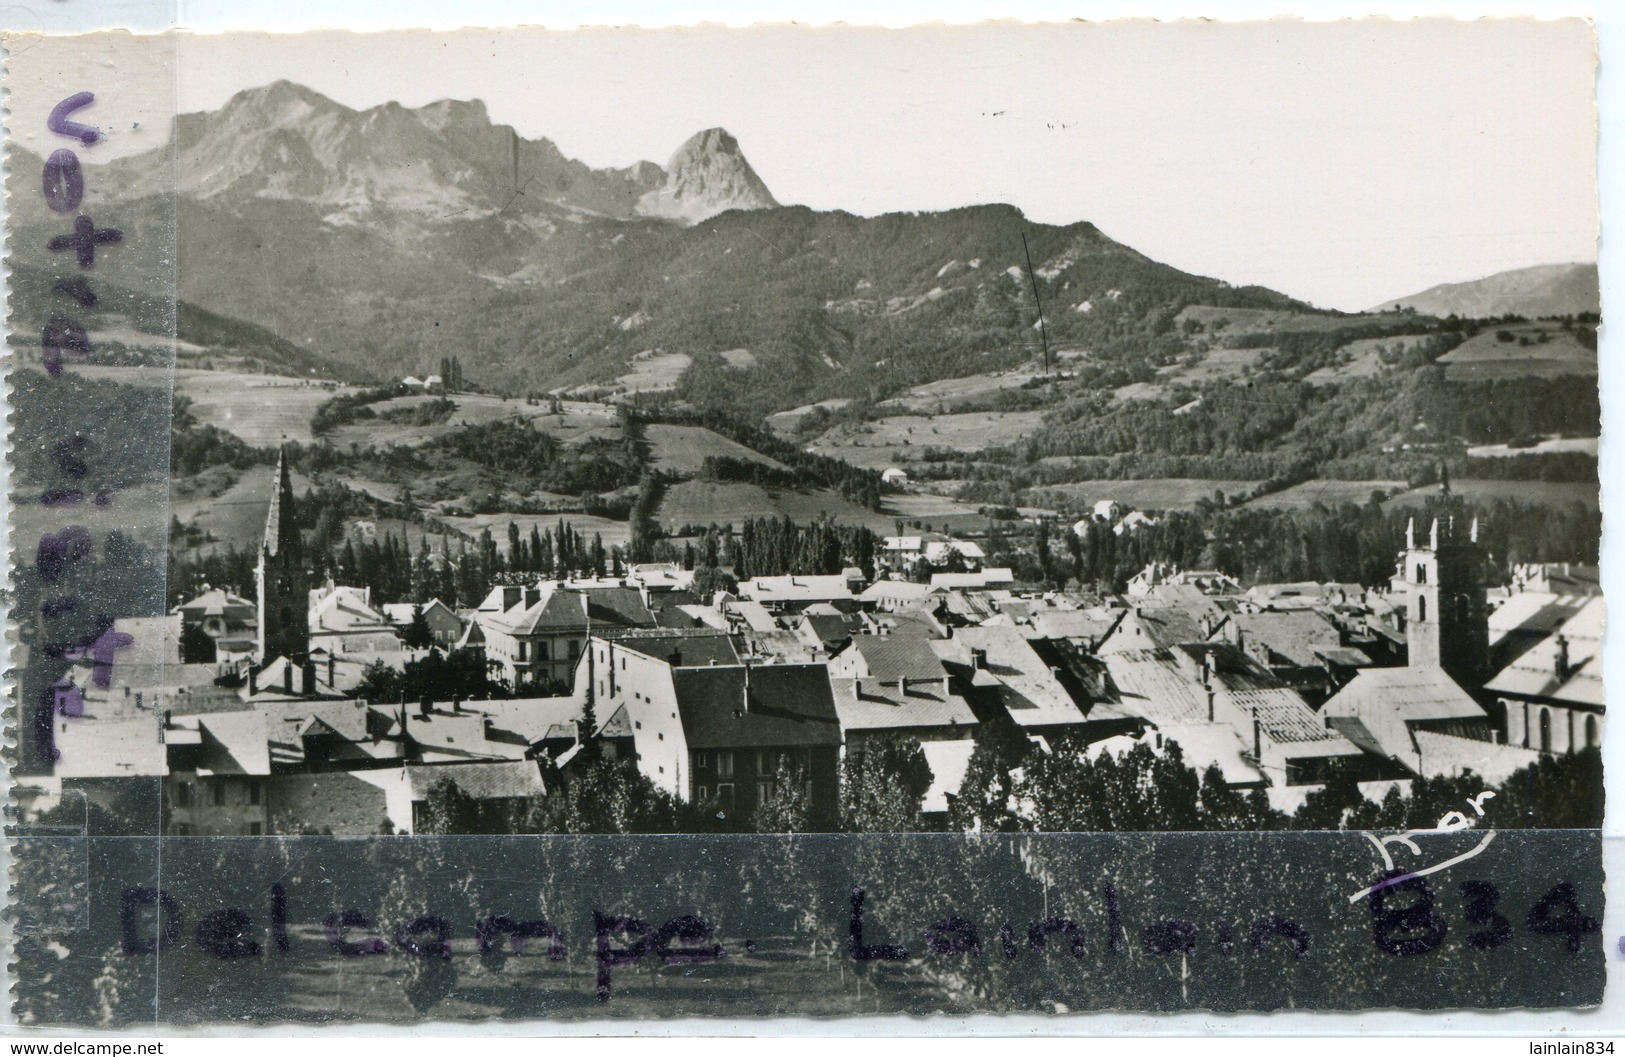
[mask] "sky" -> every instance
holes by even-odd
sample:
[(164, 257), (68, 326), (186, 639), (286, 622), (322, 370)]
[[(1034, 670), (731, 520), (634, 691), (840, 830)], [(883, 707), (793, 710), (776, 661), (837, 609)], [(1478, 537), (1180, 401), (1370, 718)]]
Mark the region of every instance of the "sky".
[[(1434, 285), (1533, 264), (1596, 258), (1597, 221), (1593, 38), (1582, 20), (1281, 22), (1152, 22), (944, 25), (904, 29), (785, 26), (734, 28), (187, 35), (154, 39), (107, 36), (97, 49), (50, 40), (10, 49), (11, 76), (73, 62), (111, 88), (97, 104), (109, 137), (86, 161), (153, 147), (167, 139), (170, 114), (218, 108), (237, 91), (286, 77), (358, 109), (394, 100), (413, 107), (446, 97), (484, 99), (492, 118), (596, 167), (664, 160), (692, 132), (725, 126), (779, 201), (869, 215), (1008, 201), (1039, 223), (1095, 222), (1106, 234), (1166, 263), (1238, 284), (1262, 284), (1325, 307), (1357, 310)], [(11, 126), (25, 145), (44, 146), (26, 106), (13, 92)]]

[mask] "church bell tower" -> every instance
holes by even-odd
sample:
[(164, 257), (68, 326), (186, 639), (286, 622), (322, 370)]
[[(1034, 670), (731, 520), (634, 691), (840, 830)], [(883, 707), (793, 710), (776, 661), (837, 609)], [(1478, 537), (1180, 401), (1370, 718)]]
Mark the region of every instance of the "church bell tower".
[(280, 656), (296, 664), (301, 663), (308, 652), (309, 634), (308, 620), (309, 594), (301, 531), (296, 519), (290, 477), (285, 450), (279, 451), (275, 484), (256, 570), (258, 602), (257, 663), (263, 665)]
[(1488, 656), (1487, 602), (1483, 585), (1483, 554), (1478, 542), (1478, 522), (1462, 525), (1463, 518), (1448, 510), (1441, 510), (1433, 517), (1426, 539), (1417, 539), (1415, 517), (1407, 526), (1405, 546), (1392, 585), (1395, 594), (1405, 597), (1408, 664), (1411, 668), (1440, 667), (1468, 692), (1478, 692), (1487, 676)]

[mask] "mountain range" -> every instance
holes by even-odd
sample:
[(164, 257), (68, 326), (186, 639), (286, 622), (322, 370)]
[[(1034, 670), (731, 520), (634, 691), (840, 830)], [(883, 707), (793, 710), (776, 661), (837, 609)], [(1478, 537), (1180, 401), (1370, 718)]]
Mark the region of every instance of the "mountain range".
[[(414, 109), (391, 103), (357, 111), (285, 80), (239, 93), (217, 111), (177, 117), (171, 144), (85, 170), (87, 212), (126, 231), (125, 242), (97, 258), (103, 280), (139, 294), (171, 294), (187, 307), (273, 334), (339, 378), (383, 380), (432, 369), (444, 355), (458, 355), (469, 379), (497, 392), (524, 393), (614, 378), (639, 353), (750, 350), (756, 363), (720, 379), (751, 415), (831, 396), (877, 397), (920, 382), (1012, 366), (1038, 356), (1040, 305), (1050, 343), (1166, 359), (1176, 353), (1175, 318), (1189, 304), (1314, 312), (1283, 294), (1184, 273), (1110, 239), (1091, 224), (1037, 225), (1006, 204), (871, 217), (780, 206), (726, 130), (709, 128), (684, 142), (665, 168), (645, 161), (624, 169), (595, 169), (564, 156), (554, 144), (493, 123), (479, 101), (442, 101)], [(18, 248), (61, 229), (37, 193), (38, 160), (14, 148), (9, 169)], [(1029, 281), (1024, 236), (1034, 267)]]
[(1530, 318), (1600, 313), (1601, 305), (1598, 269), (1596, 263), (1565, 263), (1529, 267), (1500, 272), (1477, 280), (1436, 285), (1418, 293), (1376, 306), (1369, 311), (1380, 312), (1406, 307), (1427, 315), (1481, 318), (1514, 315)]

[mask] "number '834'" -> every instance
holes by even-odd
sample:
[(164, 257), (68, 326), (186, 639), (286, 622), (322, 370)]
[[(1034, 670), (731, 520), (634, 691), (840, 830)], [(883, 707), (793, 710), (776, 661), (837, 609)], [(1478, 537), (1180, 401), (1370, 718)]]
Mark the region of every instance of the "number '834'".
[[(1378, 948), (1399, 958), (1424, 954), (1441, 946), (1452, 931), (1443, 913), (1435, 905), (1434, 891), (1425, 878), (1412, 876), (1375, 890), (1368, 899), (1373, 922), (1373, 940)], [(1579, 952), (1584, 935), (1600, 932), (1600, 921), (1581, 913), (1573, 884), (1564, 882), (1552, 887), (1529, 909), (1523, 924), (1530, 933), (1565, 936), (1569, 951)], [(1490, 950), (1506, 943), (1513, 937), (1514, 925), (1499, 909), (1500, 893), (1492, 883), (1470, 879), (1459, 884), (1465, 922), (1474, 928), (1463, 935), (1467, 945), (1476, 950)], [(1404, 877), (1404, 871), (1393, 871), (1382, 879)]]

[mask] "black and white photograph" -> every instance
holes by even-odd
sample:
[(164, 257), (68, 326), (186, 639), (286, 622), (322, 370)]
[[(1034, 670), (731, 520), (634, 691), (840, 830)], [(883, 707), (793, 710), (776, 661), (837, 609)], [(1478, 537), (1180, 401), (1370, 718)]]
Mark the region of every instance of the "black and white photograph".
[(9, 369), (15, 1019), (23, 1026), (962, 1013), (1593, 1006), (1602, 999), (1603, 639), (1596, 49), (1584, 19), (1447, 21), (998, 23), (892, 29), (793, 26), (7, 38)]

